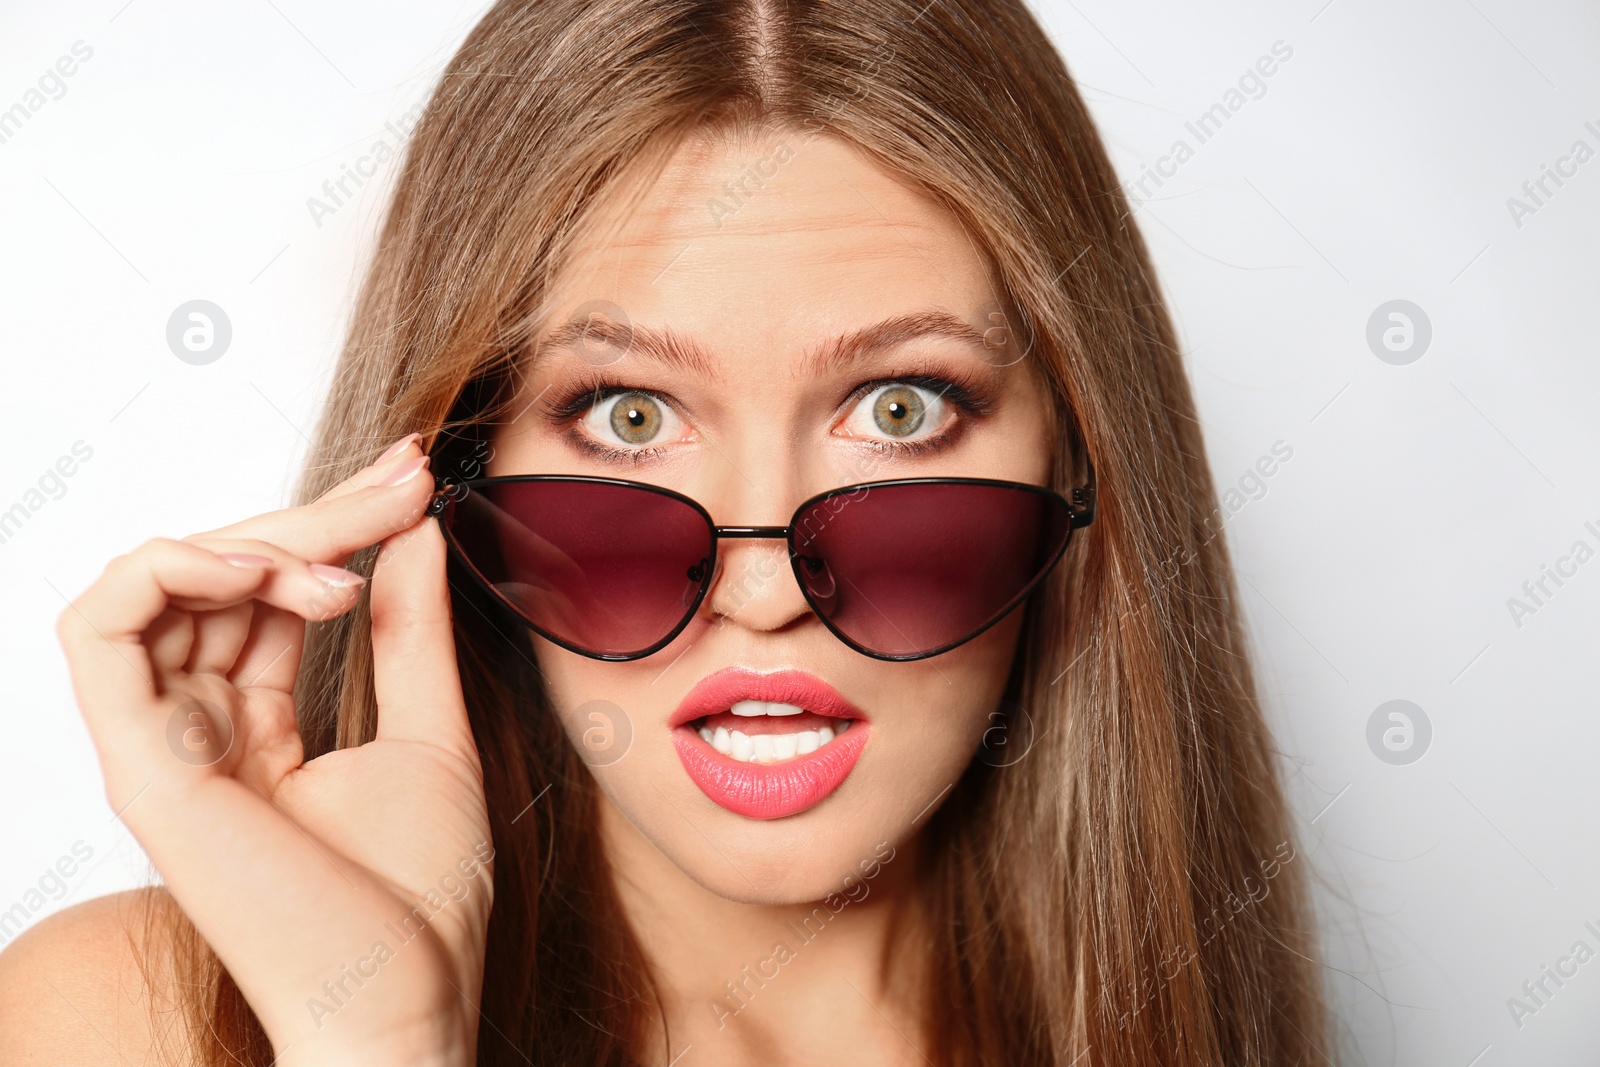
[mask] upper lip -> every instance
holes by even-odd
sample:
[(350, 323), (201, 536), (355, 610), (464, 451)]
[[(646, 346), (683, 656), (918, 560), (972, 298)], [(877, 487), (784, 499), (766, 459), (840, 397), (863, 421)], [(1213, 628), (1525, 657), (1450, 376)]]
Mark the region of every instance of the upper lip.
[(728, 710), (736, 702), (748, 699), (792, 704), (819, 715), (842, 718), (865, 719), (865, 715), (833, 687), (821, 679), (804, 671), (789, 669), (762, 673), (738, 667), (720, 669), (704, 678), (690, 690), (670, 719), (669, 726), (674, 728), (703, 717)]

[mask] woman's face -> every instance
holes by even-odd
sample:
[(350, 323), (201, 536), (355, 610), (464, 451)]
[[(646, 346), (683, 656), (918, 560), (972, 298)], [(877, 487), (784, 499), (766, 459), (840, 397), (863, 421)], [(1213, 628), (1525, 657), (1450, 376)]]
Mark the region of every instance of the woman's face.
[[(1046, 484), (1053, 446), (1048, 393), (1030, 358), (1011, 341), (986, 261), (953, 217), (838, 140), (788, 131), (741, 143), (713, 134), (686, 144), (618, 230), (587, 242), (561, 273), (548, 331), (571, 321), (592, 326), (569, 344), (539, 349), (514, 418), (496, 433), (487, 474), (592, 474), (650, 482), (692, 496), (722, 525), (786, 525), (798, 503), (821, 491), (866, 480), (959, 475)], [(635, 852), (646, 841), (697, 884), (728, 899), (776, 904), (820, 899), (915, 834), (971, 761), (1003, 693), (1021, 625), (1020, 610), (954, 651), (915, 662), (879, 662), (847, 647), (808, 609), (780, 540), (721, 540), (719, 576), (690, 624), (664, 649), (633, 662), (597, 662), (529, 634), (551, 701), (602, 787), (605, 824)], [(801, 671), (817, 680), (754, 704), (722, 689), (719, 709), (680, 724), (673, 718), (696, 683), (728, 668)], [(888, 343), (846, 352), (836, 344), (893, 319), (917, 324)], [(845, 719), (808, 710), (830, 686), (853, 709)]]

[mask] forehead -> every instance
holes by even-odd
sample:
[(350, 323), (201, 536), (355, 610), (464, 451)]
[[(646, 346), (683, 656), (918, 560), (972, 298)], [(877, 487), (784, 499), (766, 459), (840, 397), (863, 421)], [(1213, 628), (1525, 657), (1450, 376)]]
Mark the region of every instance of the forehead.
[(624, 190), (640, 196), (587, 230), (563, 268), (551, 298), (555, 321), (597, 300), (613, 304), (635, 323), (669, 324), (717, 353), (731, 356), (754, 345), (768, 352), (791, 352), (810, 338), (832, 336), (892, 317), (940, 310), (978, 324), (996, 295), (986, 259), (953, 215), (855, 149), (834, 138), (790, 129), (732, 134), (700, 133), (681, 145), (649, 188)]

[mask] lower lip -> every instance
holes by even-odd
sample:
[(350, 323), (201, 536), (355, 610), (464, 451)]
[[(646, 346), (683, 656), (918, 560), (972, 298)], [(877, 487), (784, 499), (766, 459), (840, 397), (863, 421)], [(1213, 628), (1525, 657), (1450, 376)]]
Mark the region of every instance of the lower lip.
[(819, 804), (839, 788), (852, 771), (868, 739), (868, 724), (863, 720), (853, 720), (846, 732), (812, 753), (774, 764), (743, 763), (715, 750), (688, 723), (673, 730), (674, 745), (689, 776), (712, 801), (735, 814), (756, 819), (775, 819), (797, 814)]

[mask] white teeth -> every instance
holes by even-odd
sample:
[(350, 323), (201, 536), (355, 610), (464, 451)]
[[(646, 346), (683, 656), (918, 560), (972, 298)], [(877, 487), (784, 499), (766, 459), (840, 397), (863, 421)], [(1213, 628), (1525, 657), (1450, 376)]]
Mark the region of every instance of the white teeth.
[(774, 716), (787, 716), (799, 714), (804, 710), (796, 705), (785, 703), (754, 700), (742, 700), (733, 704), (729, 709), (732, 714), (743, 717)]
[(849, 720), (841, 721), (837, 729), (826, 726), (816, 730), (803, 730), (790, 733), (746, 735), (743, 731), (719, 726), (714, 732), (703, 727), (699, 730), (700, 734), (715, 750), (740, 762), (764, 764), (778, 763), (815, 752), (848, 730)]

